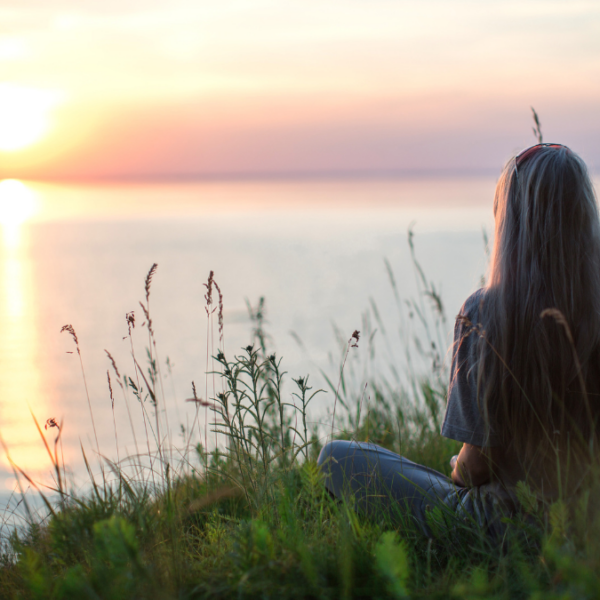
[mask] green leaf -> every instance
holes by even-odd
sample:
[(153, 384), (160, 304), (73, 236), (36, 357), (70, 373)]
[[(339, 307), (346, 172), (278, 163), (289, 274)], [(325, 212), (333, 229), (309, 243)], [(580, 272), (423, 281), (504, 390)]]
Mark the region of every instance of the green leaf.
[(406, 547), (395, 532), (390, 531), (383, 533), (375, 547), (375, 557), (377, 568), (386, 579), (389, 593), (396, 598), (404, 598), (409, 596), (406, 587), (409, 574), (409, 565)]

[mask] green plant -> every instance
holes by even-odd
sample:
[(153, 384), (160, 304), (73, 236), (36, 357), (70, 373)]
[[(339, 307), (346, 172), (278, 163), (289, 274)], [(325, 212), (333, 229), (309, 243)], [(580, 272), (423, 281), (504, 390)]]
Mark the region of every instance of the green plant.
[[(97, 478), (82, 448), (90, 479), (88, 490), (78, 494), (69, 486), (60, 450), (60, 424), (49, 420), (49, 431), (58, 433), (47, 449), (56, 482), (57, 497), (43, 495), (49, 513), (41, 520), (28, 504), (27, 525), (12, 532), (0, 551), (0, 598), (366, 598), (592, 598), (600, 594), (600, 517), (594, 500), (600, 490), (600, 475), (594, 471), (574, 502), (542, 505), (524, 483), (517, 490), (524, 512), (505, 521), (506, 532), (499, 544), (493, 541), (471, 521), (453, 518), (437, 508), (427, 514), (432, 536), (427, 539), (408, 515), (377, 514), (367, 518), (348, 503), (335, 501), (323, 485), (323, 475), (316, 461), (321, 442), (331, 434), (332, 421), (311, 425), (310, 404), (322, 390), (311, 388), (308, 376), (293, 378), (293, 391), (287, 390), (283, 360), (269, 351), (264, 300), (249, 309), (254, 327), (252, 343), (233, 356), (225, 356), (220, 330), (218, 351), (205, 364), (214, 366), (213, 397), (199, 398), (194, 384), (192, 402), (214, 416), (210, 425), (221, 443), (210, 446), (196, 419), (190, 431), (184, 429), (182, 459), (176, 463), (171, 442), (161, 442), (158, 403), (164, 403), (155, 341), (151, 333), (147, 370), (142, 369), (133, 351), (134, 315), (127, 316), (134, 372), (131, 378), (121, 372), (108, 354), (125, 402), (130, 389), (140, 404), (148, 455), (115, 462), (103, 457), (103, 471), (115, 477)], [(446, 473), (449, 459), (459, 445), (438, 435), (445, 398), (445, 368), (440, 362), (440, 338), (445, 318), (442, 300), (416, 261), (413, 240), (409, 237), (420, 288), (420, 298), (406, 302), (400, 296), (391, 265), (386, 265), (405, 331), (418, 331), (418, 343), (408, 335), (407, 371), (386, 377), (377, 371), (365, 374), (351, 350), (360, 337), (342, 338), (341, 360), (327, 380), (331, 399), (340, 401), (334, 431), (343, 438), (372, 441)], [(384, 344), (388, 330), (373, 300), (368, 318), (363, 320), (360, 339), (370, 347), (377, 323)], [(223, 318), (215, 303), (206, 301), (209, 321)], [(148, 303), (152, 268), (146, 280), (146, 321), (150, 318)], [(219, 308), (223, 299), (212, 273), (206, 288), (219, 290)], [(19, 481), (28, 484), (28, 475), (14, 467)]]

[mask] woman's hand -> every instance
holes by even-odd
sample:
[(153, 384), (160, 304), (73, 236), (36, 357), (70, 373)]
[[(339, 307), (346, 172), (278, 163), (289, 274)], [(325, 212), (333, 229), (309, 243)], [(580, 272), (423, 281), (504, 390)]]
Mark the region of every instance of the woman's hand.
[(458, 455), (455, 455), (451, 457), (450, 462), (451, 469), (453, 470), (455, 469), (458, 457)]
[(458, 486), (463, 487), (469, 487), (481, 485), (490, 481), (491, 477), (491, 471), (488, 457), (483, 448), (464, 443), (458, 456), (452, 458), (450, 462), (453, 469), (451, 476), (452, 481)]

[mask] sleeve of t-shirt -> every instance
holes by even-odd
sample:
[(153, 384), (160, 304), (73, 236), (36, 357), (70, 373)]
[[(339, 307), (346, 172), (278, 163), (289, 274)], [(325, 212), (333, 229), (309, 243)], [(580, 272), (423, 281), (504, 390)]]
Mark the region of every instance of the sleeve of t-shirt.
[[(486, 437), (486, 426), (477, 402), (475, 369), (470, 369), (470, 345), (477, 342), (477, 334), (470, 325), (466, 324), (459, 318), (455, 322), (454, 338), (447, 407), (441, 433), (445, 437), (481, 447), (499, 445), (492, 432)], [(476, 303), (481, 294), (477, 293), (464, 304), (460, 314), (469, 317), (473, 323), (473, 318), (477, 318)], [(469, 310), (472, 306), (476, 310)]]

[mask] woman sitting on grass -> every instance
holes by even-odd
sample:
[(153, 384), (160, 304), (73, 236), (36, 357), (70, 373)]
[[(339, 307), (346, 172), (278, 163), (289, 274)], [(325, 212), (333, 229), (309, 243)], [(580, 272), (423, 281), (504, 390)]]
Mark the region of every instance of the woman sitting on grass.
[(593, 187), (584, 162), (567, 147), (557, 144), (537, 144), (508, 162), (498, 182), (494, 201), (495, 237), (488, 285), (468, 298), (456, 319), (447, 409), (441, 435), (464, 443), (458, 457), (453, 457), (451, 478), (372, 444), (334, 440), (323, 448), (319, 461), (326, 473), (326, 486), (335, 497), (353, 497), (358, 507), (371, 512), (385, 508), (397, 518), (406, 513), (405, 506), (420, 523), (426, 524), (426, 507), (440, 506), (470, 518), (490, 533), (497, 531), (499, 514), (516, 510), (515, 485), (524, 480), (540, 499), (551, 501), (578, 491), (596, 460), (598, 439), (596, 431), (600, 414), (600, 221)]

